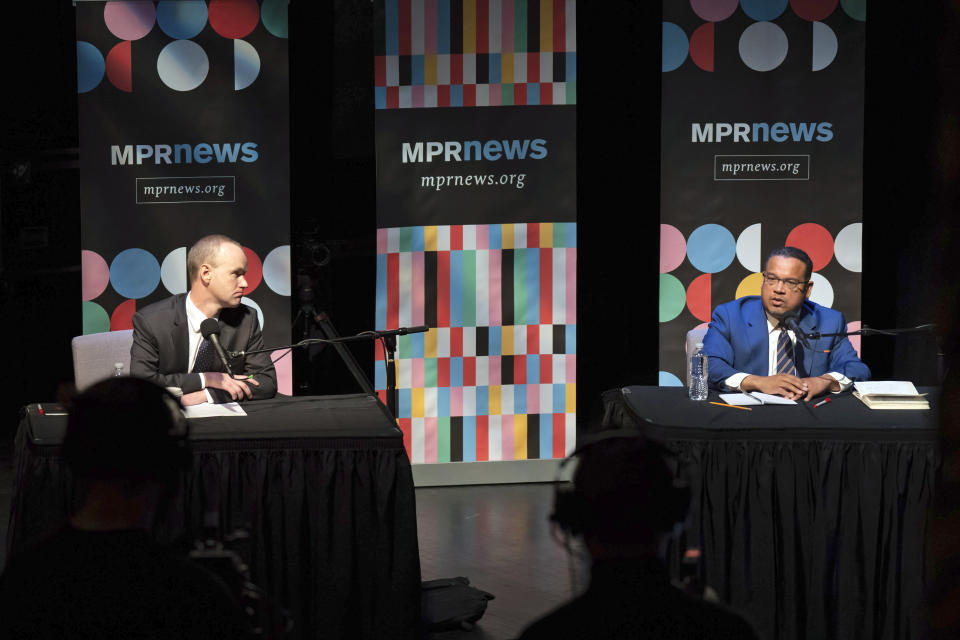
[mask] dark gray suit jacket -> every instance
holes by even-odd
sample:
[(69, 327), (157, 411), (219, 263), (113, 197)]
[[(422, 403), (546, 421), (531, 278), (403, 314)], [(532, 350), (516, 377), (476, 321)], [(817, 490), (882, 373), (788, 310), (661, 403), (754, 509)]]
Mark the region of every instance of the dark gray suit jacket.
[[(180, 387), (185, 394), (202, 389), (199, 373), (187, 373), (189, 341), (189, 324), (186, 316), (185, 299), (187, 294), (179, 294), (149, 305), (133, 315), (133, 343), (131, 349), (131, 375), (150, 380), (160, 385)], [(221, 326), (220, 341), (225, 351), (257, 350), (264, 347), (256, 311), (244, 304), (234, 308), (222, 309), (219, 320)], [(272, 398), (276, 392), (276, 373), (268, 352), (240, 358), (230, 358), (230, 366), (235, 374), (250, 373), (264, 369), (253, 377), (260, 385), (249, 385), (255, 399)], [(232, 401), (229, 394), (221, 389), (207, 389), (216, 403)], [(217, 357), (218, 371), (227, 372)]]

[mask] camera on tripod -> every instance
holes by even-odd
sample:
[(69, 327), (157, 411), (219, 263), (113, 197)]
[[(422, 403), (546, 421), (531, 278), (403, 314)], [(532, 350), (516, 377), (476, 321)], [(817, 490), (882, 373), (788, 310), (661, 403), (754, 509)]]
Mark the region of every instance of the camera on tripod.
[(288, 637), (293, 628), (293, 621), (290, 615), (263, 589), (252, 582), (249, 568), (238, 551), (234, 548), (250, 538), (249, 534), (244, 528), (236, 529), (221, 540), (216, 537), (216, 527), (205, 527), (205, 536), (194, 541), (193, 545), (187, 552), (188, 557), (222, 579), (247, 616), (251, 627), (250, 638), (263, 638), (269, 640), (281, 640)]

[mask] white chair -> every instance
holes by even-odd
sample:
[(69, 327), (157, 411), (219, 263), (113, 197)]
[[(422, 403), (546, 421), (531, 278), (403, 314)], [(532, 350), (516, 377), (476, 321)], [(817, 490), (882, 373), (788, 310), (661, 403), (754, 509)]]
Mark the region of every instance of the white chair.
[(686, 357), (686, 388), (690, 387), (691, 370), (690, 369), (690, 359), (694, 352), (697, 344), (702, 342), (707, 331), (706, 327), (689, 330), (686, 335), (685, 351)]
[(130, 351), (132, 344), (132, 330), (121, 330), (74, 337), (71, 342), (76, 389), (80, 391), (103, 379), (114, 375), (116, 363), (123, 363), (123, 375), (130, 375)]

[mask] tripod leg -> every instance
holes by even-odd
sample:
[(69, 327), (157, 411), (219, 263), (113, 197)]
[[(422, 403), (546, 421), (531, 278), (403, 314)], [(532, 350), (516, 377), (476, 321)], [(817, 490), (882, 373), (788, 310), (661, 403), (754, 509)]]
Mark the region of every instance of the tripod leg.
[[(350, 350), (343, 343), (334, 343), (334, 347), (364, 393), (371, 395), (376, 395), (372, 384), (367, 376), (366, 376)], [(316, 322), (327, 339), (332, 339), (340, 337), (332, 322), (327, 315), (322, 313), (316, 316)]]

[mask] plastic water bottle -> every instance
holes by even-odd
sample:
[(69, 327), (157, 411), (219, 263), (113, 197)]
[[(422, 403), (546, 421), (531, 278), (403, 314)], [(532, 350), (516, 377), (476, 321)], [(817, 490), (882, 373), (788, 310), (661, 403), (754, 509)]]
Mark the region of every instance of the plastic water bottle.
[(121, 377), (124, 375), (123, 370), (125, 365), (121, 362), (116, 362), (114, 365), (114, 370), (113, 377)]
[(702, 353), (703, 343), (697, 343), (695, 350), (690, 359), (690, 385), (688, 391), (690, 400), (702, 401), (706, 400), (708, 396), (708, 357)]

